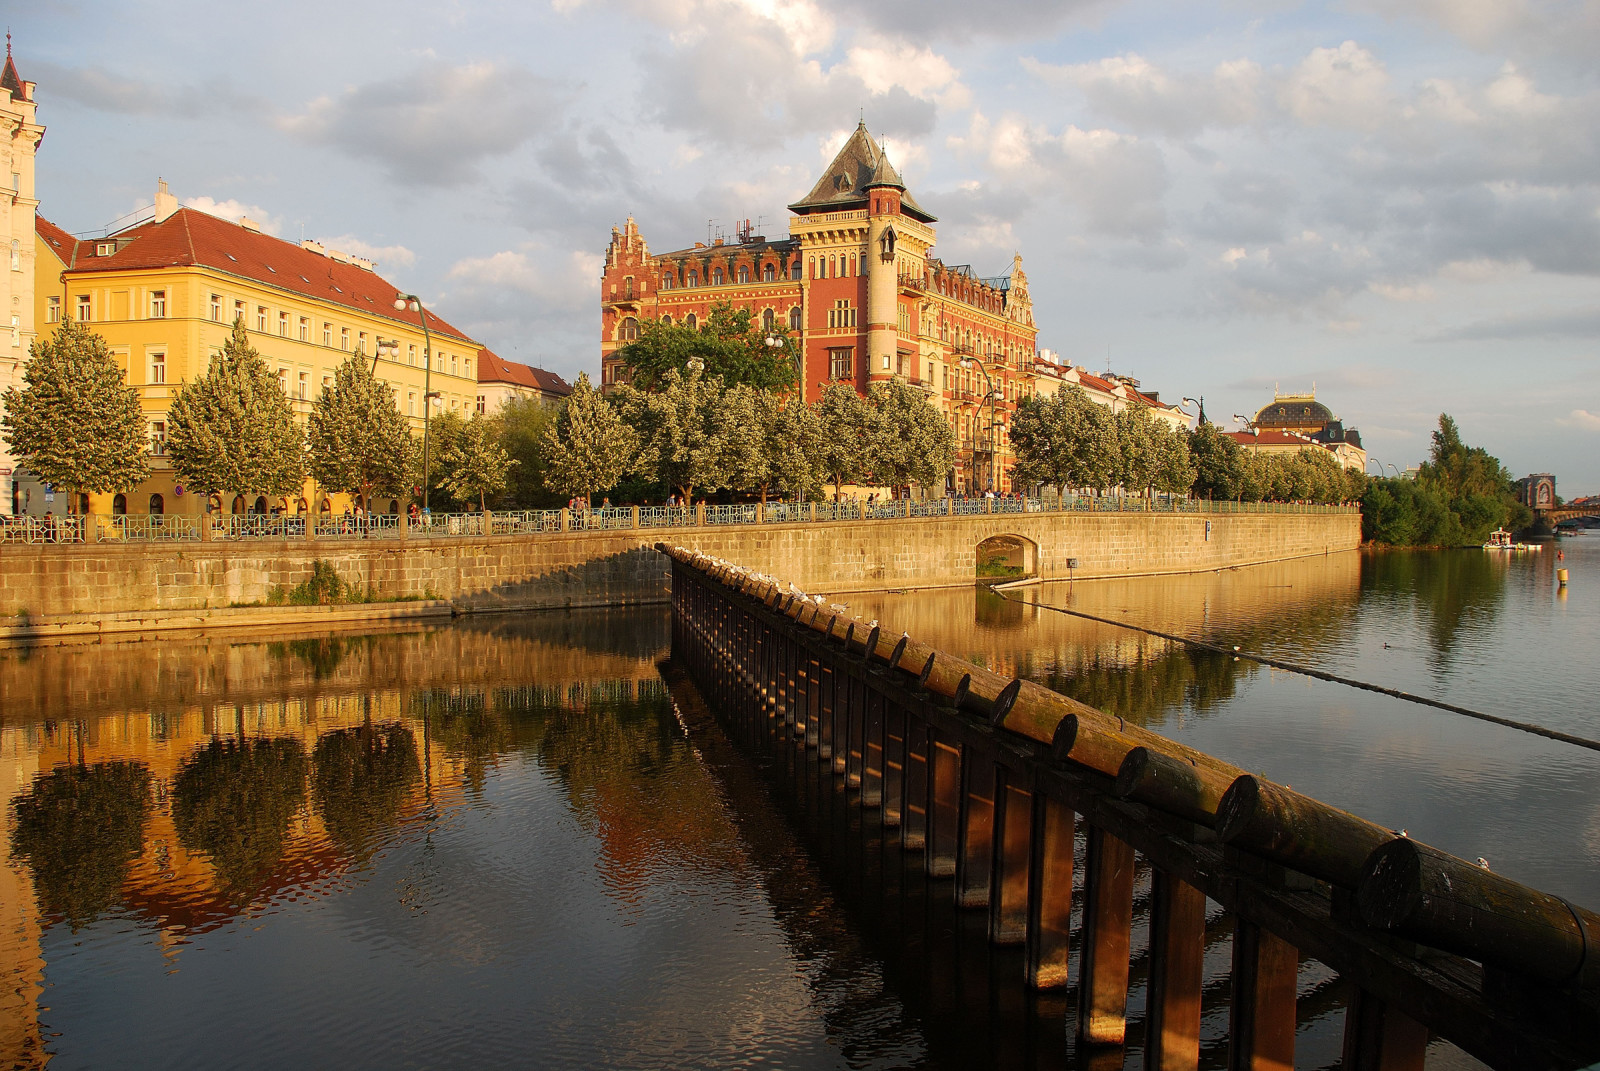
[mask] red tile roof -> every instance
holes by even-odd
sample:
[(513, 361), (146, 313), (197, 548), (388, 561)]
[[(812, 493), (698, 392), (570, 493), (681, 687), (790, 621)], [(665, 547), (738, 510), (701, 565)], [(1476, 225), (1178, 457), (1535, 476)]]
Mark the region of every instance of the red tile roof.
[(1257, 435), (1248, 431), (1226, 432), (1222, 434), (1232, 438), (1242, 446), (1295, 446), (1322, 447), (1326, 445), (1280, 429), (1264, 428)]
[[(148, 221), (115, 234), (120, 250), (111, 256), (89, 256), (87, 247), (73, 272), (123, 271), (180, 266), (201, 266), (420, 328), (419, 314), (392, 307), (398, 288), (370, 270), (341, 262), (291, 243), (190, 208), (180, 208), (165, 221)], [(428, 310), (428, 327), (433, 333), (468, 343), (469, 336)]]
[(486, 348), (478, 350), (478, 379), (479, 383), (496, 382), (506, 382), (558, 396), (568, 396), (572, 390), (571, 386), (555, 373), (519, 362), (505, 360)]
[(50, 246), (55, 256), (63, 262), (69, 269), (74, 267), (79, 251), (85, 243), (69, 234), (42, 216), (35, 214), (36, 235)]

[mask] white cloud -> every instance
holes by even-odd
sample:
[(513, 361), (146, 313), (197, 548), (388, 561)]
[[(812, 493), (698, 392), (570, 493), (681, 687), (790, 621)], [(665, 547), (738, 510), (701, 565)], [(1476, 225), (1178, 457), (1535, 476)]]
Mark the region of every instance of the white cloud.
[(1340, 127), (1373, 128), (1382, 122), (1390, 105), (1389, 76), (1383, 65), (1371, 52), (1348, 39), (1336, 48), (1315, 48), (1295, 69), (1282, 89), (1282, 99), (1288, 111), (1304, 123)]
[(217, 201), (207, 195), (183, 199), (183, 205), (235, 223), (242, 217), (247, 217), (260, 224), (262, 230), (269, 235), (280, 236), (284, 218), (271, 215), (266, 209), (258, 205), (244, 203), (234, 199)]
[(1567, 417), (1557, 419), (1557, 423), (1566, 427), (1575, 427), (1583, 430), (1600, 432), (1600, 414), (1594, 413), (1584, 409), (1573, 409)]
[(1063, 66), (1048, 65), (1031, 58), (1024, 59), (1023, 67), (1050, 84), (1079, 89), (1092, 107), (1116, 121), (1140, 131), (1153, 131), (1175, 136), (1190, 136), (1208, 127), (1229, 127), (1253, 123), (1261, 113), (1263, 72), (1257, 63), (1243, 58), (1222, 63), (1205, 75), (1173, 74), (1134, 52), (1090, 62)]
[(321, 240), (326, 247), (341, 250), (362, 257), (370, 259), (382, 266), (393, 267), (397, 266), (410, 267), (416, 264), (417, 258), (415, 251), (403, 245), (376, 245), (349, 233)]

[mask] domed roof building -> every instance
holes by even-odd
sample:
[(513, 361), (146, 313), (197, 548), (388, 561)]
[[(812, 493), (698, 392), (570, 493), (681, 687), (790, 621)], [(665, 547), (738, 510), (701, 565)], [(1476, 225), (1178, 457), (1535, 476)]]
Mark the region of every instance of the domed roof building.
[(1253, 423), (1257, 427), (1312, 432), (1320, 431), (1338, 420), (1325, 405), (1316, 401), (1314, 391), (1309, 394), (1276, 394), (1273, 402), (1259, 410)]
[(1317, 401), (1314, 390), (1305, 394), (1285, 394), (1275, 391), (1273, 401), (1260, 409), (1245, 431), (1226, 433), (1244, 448), (1259, 452), (1292, 454), (1311, 445), (1329, 450), (1346, 468), (1364, 470), (1367, 460), (1358, 429), (1345, 428), (1341, 420), (1325, 405)]

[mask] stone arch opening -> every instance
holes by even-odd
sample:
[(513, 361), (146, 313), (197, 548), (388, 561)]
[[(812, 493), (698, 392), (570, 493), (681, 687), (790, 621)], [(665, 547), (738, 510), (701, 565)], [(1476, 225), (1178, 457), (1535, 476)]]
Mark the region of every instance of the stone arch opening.
[(1038, 547), (1032, 540), (1016, 534), (1002, 534), (989, 537), (981, 541), (976, 547), (976, 575), (979, 580), (998, 580), (1019, 579), (1038, 575)]

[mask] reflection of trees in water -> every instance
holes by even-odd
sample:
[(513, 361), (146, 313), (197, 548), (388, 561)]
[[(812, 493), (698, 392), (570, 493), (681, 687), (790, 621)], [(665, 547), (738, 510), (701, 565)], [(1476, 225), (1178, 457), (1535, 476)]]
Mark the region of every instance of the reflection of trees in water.
[(412, 712), (414, 716), (428, 718), (431, 745), (462, 764), (462, 776), (466, 790), (474, 796), (481, 796), (488, 773), (500, 756), (516, 747), (511, 727), (503, 716), (490, 712), (482, 692), (451, 692), (430, 690), (412, 693)]
[(1000, 631), (1009, 631), (1033, 627), (1039, 611), (1033, 606), (1019, 599), (1010, 599), (998, 594), (986, 587), (978, 587), (975, 591), (974, 618), (976, 624), (983, 628)]
[(144, 823), (150, 807), (150, 774), (142, 762), (108, 761), (59, 768), (36, 779), (30, 791), (13, 799), (16, 821), (11, 840), (12, 855), (26, 860), (43, 910), (63, 917), (76, 929), (117, 904), (130, 862), (141, 852)]
[(1465, 628), (1491, 621), (1504, 602), (1506, 579), (1505, 563), (1478, 549), (1376, 553), (1362, 556), (1361, 585), (1364, 597), (1380, 602), (1390, 611), (1407, 610), (1421, 615), (1425, 621), (1437, 673), (1447, 669), (1457, 646), (1458, 634)]
[(1154, 728), (1165, 723), (1170, 713), (1187, 707), (1202, 715), (1235, 697), (1240, 676), (1251, 671), (1254, 665), (1219, 654), (1168, 642), (1155, 655), (1134, 663), (1091, 653), (1075, 665), (1057, 664), (1037, 682), (1079, 701), (1137, 724)]
[(619, 655), (644, 661), (659, 658), (669, 638), (670, 611), (659, 605), (547, 613), (473, 617), (453, 626), (465, 632), (487, 632), (500, 639), (518, 639), (594, 653)]
[(362, 726), (332, 731), (319, 737), (313, 752), (313, 799), (328, 836), (362, 862), (369, 858), (385, 832), (396, 826), (409, 791), (421, 776), (414, 733), (398, 723), (373, 724), (369, 719)]
[(320, 681), (331, 677), (347, 657), (373, 637), (342, 638), (337, 636), (316, 637), (268, 643), (268, 653), (276, 659), (297, 658), (312, 672), (314, 679)]
[(291, 818), (305, 800), (307, 765), (303, 743), (293, 738), (217, 738), (185, 759), (173, 781), (173, 819), (180, 842), (189, 851), (207, 854), (223, 890), (238, 900), (257, 890), (284, 855)]

